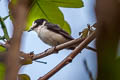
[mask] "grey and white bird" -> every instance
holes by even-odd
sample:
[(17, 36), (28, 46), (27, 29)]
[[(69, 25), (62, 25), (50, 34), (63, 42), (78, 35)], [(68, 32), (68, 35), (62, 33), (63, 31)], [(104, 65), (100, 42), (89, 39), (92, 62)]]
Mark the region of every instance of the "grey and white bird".
[[(37, 33), (39, 38), (45, 43), (53, 47), (57, 46), (58, 45), (66, 42), (75, 39), (71, 36), (65, 31), (61, 28), (60, 29), (59, 25), (55, 24), (53, 24), (49, 22), (45, 19), (38, 19), (34, 21), (32, 25), (30, 30), (28, 31), (32, 31), (32, 30), (36, 32)], [(76, 47), (70, 47), (67, 49), (73, 49)]]

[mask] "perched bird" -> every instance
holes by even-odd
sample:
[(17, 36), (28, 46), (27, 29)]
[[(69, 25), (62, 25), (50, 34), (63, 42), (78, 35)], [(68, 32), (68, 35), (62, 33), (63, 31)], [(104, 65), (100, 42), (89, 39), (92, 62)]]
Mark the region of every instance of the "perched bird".
[[(36, 32), (37, 33), (39, 38), (45, 43), (53, 47), (57, 46), (58, 45), (66, 42), (75, 39), (71, 36), (65, 31), (61, 28), (60, 29), (59, 25), (55, 24), (53, 24), (49, 22), (45, 19), (38, 19), (34, 21), (32, 25), (30, 30), (28, 32), (32, 31), (32, 30)], [(76, 47), (70, 47), (67, 49), (73, 49)]]

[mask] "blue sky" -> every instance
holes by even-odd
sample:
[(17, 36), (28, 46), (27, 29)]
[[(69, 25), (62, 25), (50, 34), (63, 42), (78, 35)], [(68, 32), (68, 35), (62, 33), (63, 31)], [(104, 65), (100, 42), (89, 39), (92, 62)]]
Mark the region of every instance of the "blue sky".
[[(83, 62), (84, 59), (86, 59), (90, 70), (91, 70), (94, 77), (95, 78), (97, 70), (96, 72), (96, 68), (97, 67), (96, 60), (96, 54), (89, 50), (85, 49), (77, 56), (76, 56), (74, 60), (69, 64), (63, 68), (57, 73), (48, 80), (89, 80), (89, 77), (85, 69)], [(82, 8), (60, 8), (64, 15), (66, 21), (70, 24), (72, 32), (72, 34), (71, 34), (74, 38), (78, 38), (79, 37), (78, 33), (84, 29), (86, 26), (87, 28), (87, 24), (91, 24), (91, 25), (95, 23), (96, 22), (95, 15), (93, 12), (94, 10), (94, 0), (83, 0), (84, 2), (84, 7)], [(70, 54), (71, 50), (61, 50), (58, 54), (54, 54), (44, 58), (38, 60), (47, 62), (47, 64), (44, 64), (33, 62), (34, 63), (23, 67), (22, 67), (19, 73), (24, 73), (28, 74), (31, 78), (31, 80), (36, 80), (40, 77), (42, 76), (48, 72), (53, 68), (60, 62), (68, 55)], [(47, 49), (51, 47), (47, 45), (42, 42), (38, 37), (36, 33), (32, 31), (33, 32), (24, 32), (23, 35), (21, 47), (21, 51), (23, 51), (27, 53), (33, 51), (37, 54), (38, 53), (42, 52)], [(8, 15), (8, 10), (6, 0), (1, 0), (0, 3), (0, 16), (2, 16), (3, 17)], [(11, 19), (8, 19), (4, 22), (6, 23), (9, 35), (12, 36), (12, 30), (13, 30), (11, 21), (9, 20)], [(94, 43), (93, 41), (90, 45), (90, 46), (94, 47)], [(0, 35), (3, 35), (1, 28), (0, 29)]]

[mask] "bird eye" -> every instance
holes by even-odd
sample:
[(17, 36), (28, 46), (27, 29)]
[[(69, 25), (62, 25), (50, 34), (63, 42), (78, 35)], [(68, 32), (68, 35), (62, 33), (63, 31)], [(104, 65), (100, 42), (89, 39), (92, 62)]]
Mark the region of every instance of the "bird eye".
[(33, 21), (31, 28), (32, 29), (33, 29), (37, 27), (37, 23), (34, 23)]

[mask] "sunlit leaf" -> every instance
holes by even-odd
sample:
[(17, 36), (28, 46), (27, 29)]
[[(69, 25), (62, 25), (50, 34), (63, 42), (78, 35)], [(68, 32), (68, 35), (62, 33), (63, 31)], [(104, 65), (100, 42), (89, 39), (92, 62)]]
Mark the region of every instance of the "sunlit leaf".
[(45, 18), (46, 19), (50, 22), (54, 23), (55, 24), (59, 24), (61, 26), (65, 25), (64, 24), (64, 17), (62, 13), (59, 9), (55, 4), (48, 1), (42, 0), (36, 0), (34, 3), (34, 4), (29, 13), (27, 21), (27, 25), (26, 30), (28, 30), (32, 24), (33, 21), (37, 19)]
[(3, 63), (0, 63), (0, 80), (4, 80), (5, 72), (5, 67)]
[(19, 74), (18, 76), (18, 80), (31, 80), (29, 76), (26, 74)]
[(7, 49), (2, 46), (0, 46), (0, 52), (2, 52), (7, 51), (5, 50)]
[(0, 40), (4, 40), (6, 38), (4, 36), (0, 36)]
[(63, 29), (70, 34), (71, 34), (71, 29), (69, 24), (65, 21), (63, 26), (61, 28)]
[(82, 32), (81, 38), (86, 38), (88, 35), (88, 28), (85, 28)]
[(57, 4), (57, 6), (61, 7), (74, 8), (79, 8), (84, 6), (83, 1), (81, 0), (44, 0), (47, 1)]

